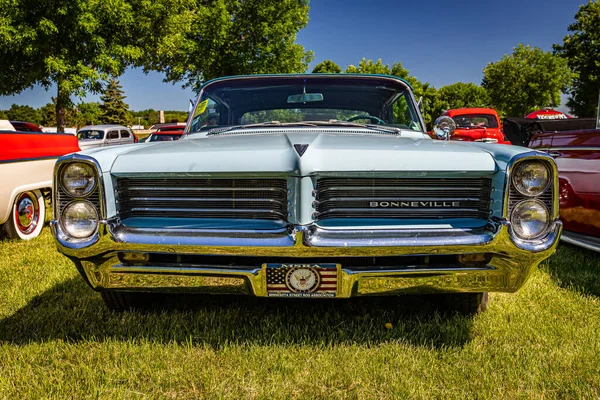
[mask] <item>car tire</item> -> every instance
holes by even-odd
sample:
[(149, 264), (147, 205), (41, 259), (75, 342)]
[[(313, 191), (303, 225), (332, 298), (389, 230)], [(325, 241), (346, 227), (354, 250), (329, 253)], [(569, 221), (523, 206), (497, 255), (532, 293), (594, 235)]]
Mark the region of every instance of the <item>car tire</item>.
[(10, 216), (6, 223), (1, 226), (1, 230), (2, 236), (11, 239), (15, 239), (30, 240), (40, 235), (44, 225), (46, 214), (46, 209), (45, 200), (43, 194), (40, 190), (33, 190), (18, 194), (11, 208)]
[(142, 310), (151, 308), (153, 303), (151, 298), (152, 294), (148, 293), (140, 293), (116, 291), (104, 291), (100, 292), (103, 302), (109, 310), (120, 312), (134, 310)]
[(441, 305), (443, 309), (465, 315), (472, 315), (486, 311), (489, 299), (488, 292), (483, 293), (455, 293), (444, 295), (440, 300), (442, 301)]

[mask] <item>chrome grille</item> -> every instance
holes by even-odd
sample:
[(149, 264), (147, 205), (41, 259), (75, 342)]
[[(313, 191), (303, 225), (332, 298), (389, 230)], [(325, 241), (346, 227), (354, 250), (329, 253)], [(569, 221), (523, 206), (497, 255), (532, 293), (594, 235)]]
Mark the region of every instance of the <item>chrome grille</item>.
[(283, 220), (287, 219), (287, 184), (285, 179), (209, 179), (187, 178), (139, 178), (117, 178), (117, 185), (120, 218), (137, 217), (196, 218), (227, 218)]
[(490, 211), (491, 180), (486, 178), (435, 179), (427, 178), (325, 178), (317, 180), (316, 210), (316, 219), (320, 220), (328, 218), (375, 218), (422, 219), (467, 218), (488, 219)]

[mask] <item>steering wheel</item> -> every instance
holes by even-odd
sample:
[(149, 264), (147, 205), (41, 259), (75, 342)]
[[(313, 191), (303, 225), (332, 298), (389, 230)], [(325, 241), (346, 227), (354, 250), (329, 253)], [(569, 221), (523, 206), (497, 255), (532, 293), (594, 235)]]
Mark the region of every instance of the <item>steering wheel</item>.
[(376, 124), (381, 125), (386, 124), (386, 122), (378, 117), (366, 114), (362, 115), (360, 115), (354, 116), (345, 121), (350, 122), (352, 122), (356, 120), (363, 119), (368, 119)]

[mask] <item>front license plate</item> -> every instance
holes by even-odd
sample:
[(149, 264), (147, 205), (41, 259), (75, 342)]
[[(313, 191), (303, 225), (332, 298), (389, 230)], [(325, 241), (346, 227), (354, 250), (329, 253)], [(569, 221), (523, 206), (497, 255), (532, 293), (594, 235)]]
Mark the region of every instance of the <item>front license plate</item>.
[(338, 285), (338, 264), (265, 264), (267, 285), (267, 293), (269, 297), (336, 297)]

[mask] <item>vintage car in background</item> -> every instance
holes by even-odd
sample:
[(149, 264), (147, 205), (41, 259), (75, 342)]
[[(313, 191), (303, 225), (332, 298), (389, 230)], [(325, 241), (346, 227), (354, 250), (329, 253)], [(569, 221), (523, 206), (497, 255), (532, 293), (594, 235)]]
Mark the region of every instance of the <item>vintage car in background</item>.
[(10, 123), (14, 128), (16, 131), (25, 132), (43, 132), (41, 128), (39, 126), (32, 123), (21, 121), (12, 121), (11, 119)]
[(600, 251), (600, 130), (596, 130), (596, 118), (577, 118), (554, 120), (539, 120), (508, 118), (504, 122), (507, 135), (520, 144), (545, 152), (554, 158), (558, 167), (559, 181), (560, 217), (564, 224), (562, 240), (591, 250)]
[(142, 142), (146, 142), (171, 141), (178, 140), (183, 136), (184, 132), (185, 126), (179, 125), (163, 125), (153, 132), (146, 138)]
[[(55, 167), (54, 218), (51, 225), (58, 249), (73, 261), (87, 283), (100, 293), (106, 305), (115, 311), (133, 307), (148, 299), (146, 292), (189, 292), (251, 295), (265, 297), (341, 298), (416, 293), (438, 294), (448, 306), (469, 314), (487, 305), (487, 292), (514, 292), (523, 285), (535, 267), (554, 252), (562, 227), (558, 217), (558, 183), (555, 162), (550, 156), (525, 148), (474, 142), (432, 140), (427, 134), (409, 84), (394, 76), (338, 74), (228, 76), (203, 84), (183, 138), (175, 142), (93, 149), (60, 158)], [(450, 117), (439, 117), (435, 132), (448, 138), (455, 125)]]
[(77, 140), (73, 135), (65, 134), (55, 134), (36, 132), (17, 132), (9, 121), (0, 121), (0, 236), (11, 238), (31, 239), (39, 235), (44, 225), (46, 206), (44, 199), (44, 194), (48, 196), (52, 187), (52, 174), (56, 160), (63, 155), (79, 151)]
[(82, 127), (78, 130), (77, 135), (79, 142), (79, 147), (83, 150), (99, 147), (131, 144), (137, 142), (137, 140), (130, 128), (119, 125), (94, 125)]
[(453, 109), (446, 111), (443, 115), (452, 118), (456, 124), (456, 128), (450, 140), (467, 141), (492, 143), (507, 144), (512, 144), (505, 137), (503, 132), (501, 123), (498, 114), (494, 109), (484, 108), (462, 108), (458, 109)]

